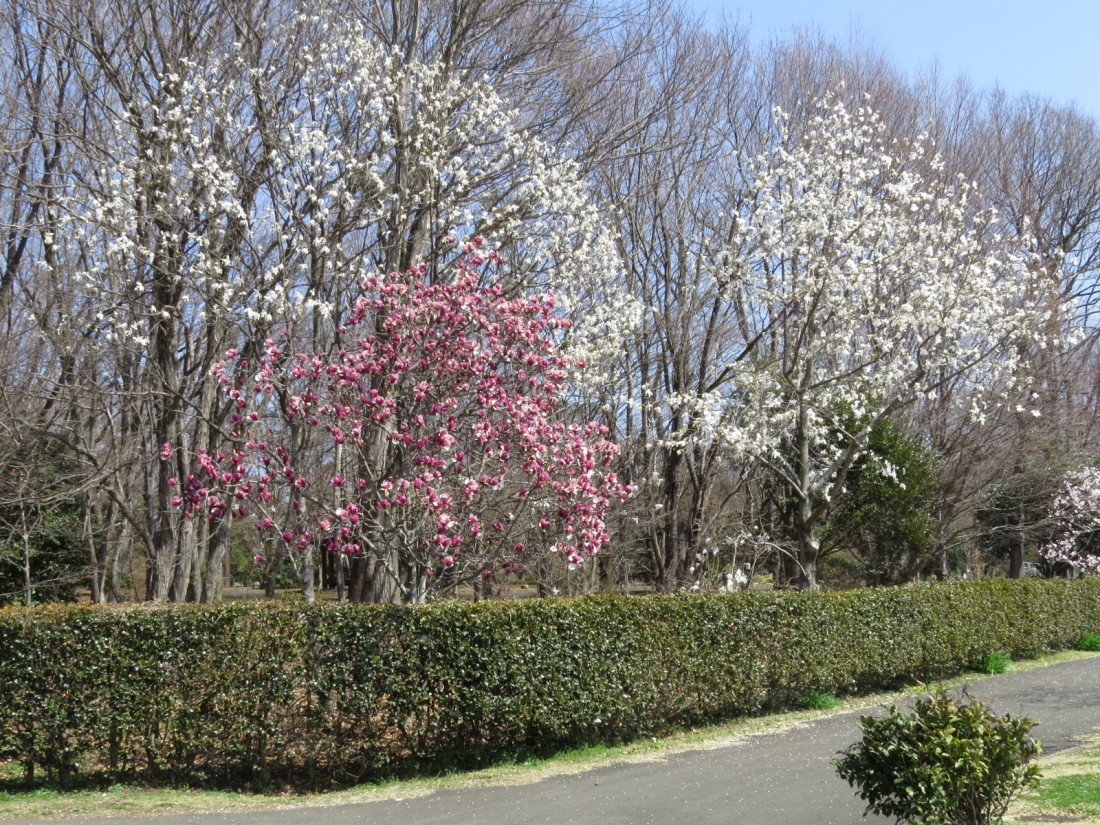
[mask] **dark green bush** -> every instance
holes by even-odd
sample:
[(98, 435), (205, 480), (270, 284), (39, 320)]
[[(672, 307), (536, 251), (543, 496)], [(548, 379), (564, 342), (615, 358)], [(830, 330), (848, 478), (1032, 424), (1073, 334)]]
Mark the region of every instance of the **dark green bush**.
[(906, 715), (893, 706), (886, 717), (861, 716), (863, 739), (848, 749), (837, 763), (839, 775), (859, 790), (860, 798), (868, 802), (867, 812), (918, 825), (986, 825), (1000, 822), (1015, 794), (1038, 778), (1038, 767), (1029, 763), (1040, 752), (1039, 744), (1028, 735), (1035, 723), (1026, 718), (996, 717), (981, 703), (968, 697), (958, 701), (940, 691), (917, 701), (914, 712)]
[(1011, 667), (1012, 663), (1011, 656), (1003, 651), (998, 650), (989, 653), (982, 663), (980, 670), (991, 675), (997, 675), (1006, 673)]
[(832, 694), (827, 692), (813, 690), (806, 693), (803, 698), (803, 704), (808, 708), (816, 710), (829, 710), (838, 707), (842, 701)]
[(18, 760), (30, 777), (38, 770), (63, 783), (77, 776), (139, 776), (145, 780), (236, 786), (288, 782), (317, 787), (415, 771), (475, 766), (496, 758), (588, 743), (613, 742), (781, 706), (800, 706), (809, 692), (843, 695), (950, 676), (980, 662), (993, 649), (1024, 659), (1049, 649), (1066, 648), (1100, 624), (1100, 580), (992, 581), (830, 593), (746, 593), (717, 596), (613, 597), (472, 604), (453, 602), (420, 607), (225, 604), (212, 607), (134, 608), (51, 607), (0, 610), (0, 760)]
[(1100, 633), (1090, 632), (1082, 635), (1076, 645), (1076, 649), (1084, 651), (1095, 652), (1100, 652)]

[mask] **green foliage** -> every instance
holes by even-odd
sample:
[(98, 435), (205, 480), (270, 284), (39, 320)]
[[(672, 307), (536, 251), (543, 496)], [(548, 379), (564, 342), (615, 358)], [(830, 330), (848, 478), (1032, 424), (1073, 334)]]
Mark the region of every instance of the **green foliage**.
[(1012, 663), (1011, 655), (1003, 651), (997, 650), (988, 654), (984, 660), (981, 667), (982, 671), (993, 675), (997, 675), (1005, 673), (1009, 670)]
[(808, 708), (816, 710), (827, 710), (832, 709), (840, 705), (840, 700), (831, 693), (823, 691), (811, 690), (806, 693), (803, 697), (802, 703)]
[(231, 603), (205, 607), (109, 608), (52, 606), (0, 609), (0, 761), (16, 760), (26, 773), (68, 782), (88, 775), (108, 784), (116, 776), (226, 788), (288, 781), (317, 788), (421, 771), (474, 767), (499, 758), (522, 758), (586, 744), (613, 743), (780, 706), (802, 706), (809, 692), (841, 695), (942, 678), (962, 671), (996, 649), (1021, 659), (1071, 645), (1100, 622), (1100, 579), (962, 582), (918, 587), (831, 592), (611, 597), (470, 603), (446, 602), (420, 607)]
[(24, 553), (28, 550), (31, 572), (32, 597), (35, 604), (50, 601), (75, 601), (76, 586), (87, 579), (85, 572), (88, 560), (81, 545), (79, 515), (73, 506), (40, 508), (26, 529), (27, 548), (23, 544), (22, 525), (14, 511), (0, 509), (0, 564), (0, 605), (22, 603), (25, 596)]
[[(933, 544), (930, 512), (939, 483), (936, 457), (917, 437), (910, 434), (891, 418), (879, 422), (870, 433), (866, 453), (849, 471), (845, 492), (822, 529), (825, 546), (848, 548), (861, 560), (865, 582), (871, 584), (893, 584), (905, 582), (916, 576), (927, 563)], [(861, 422), (848, 420), (847, 427), (863, 426)]]
[(77, 584), (86, 579), (85, 571), (87, 563), (83, 547), (83, 522), (80, 507), (67, 491), (73, 475), (80, 470), (57, 442), (45, 440), (28, 445), (17, 445), (0, 457), (0, 605), (23, 602), (26, 586), (24, 564), (29, 561), (33, 602), (73, 601)]
[(1040, 444), (1038, 454), (1020, 456), (1009, 473), (987, 487), (976, 515), (977, 524), (981, 531), (978, 536), (979, 544), (994, 557), (1008, 561), (1011, 571), (1014, 558), (1017, 565), (1022, 563), (1026, 554), (1052, 539), (1050, 509), (1066, 473), (1080, 463), (1080, 457), (1067, 453), (1063, 444)]
[(868, 802), (867, 812), (919, 825), (983, 825), (1000, 822), (1015, 794), (1038, 778), (1039, 768), (1029, 762), (1040, 752), (1039, 744), (1028, 735), (1034, 724), (1029, 718), (996, 717), (981, 703), (968, 697), (958, 701), (940, 691), (918, 701), (912, 714), (903, 714), (894, 706), (886, 717), (861, 716), (862, 740), (849, 748), (837, 763), (838, 773), (854, 787), (858, 787), (860, 798)]
[(1100, 633), (1090, 632), (1081, 636), (1076, 645), (1077, 650), (1096, 652), (1100, 652)]
[(255, 559), (256, 550), (254, 534), (246, 538), (239, 534), (246, 531), (241, 530), (232, 532), (228, 552), (229, 574), (229, 581), (234, 584), (249, 586), (254, 582), (260, 581), (262, 574)]

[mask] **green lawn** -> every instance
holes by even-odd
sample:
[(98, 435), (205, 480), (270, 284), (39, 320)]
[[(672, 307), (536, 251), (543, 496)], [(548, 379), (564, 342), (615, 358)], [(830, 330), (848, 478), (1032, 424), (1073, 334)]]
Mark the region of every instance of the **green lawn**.
[(1043, 775), (1038, 785), (1024, 793), (1011, 810), (1006, 822), (1016, 823), (1052, 821), (1088, 823), (1092, 825), (1100, 825), (1100, 736), (1096, 736), (1087, 745), (1062, 752), (1040, 760), (1043, 770)]

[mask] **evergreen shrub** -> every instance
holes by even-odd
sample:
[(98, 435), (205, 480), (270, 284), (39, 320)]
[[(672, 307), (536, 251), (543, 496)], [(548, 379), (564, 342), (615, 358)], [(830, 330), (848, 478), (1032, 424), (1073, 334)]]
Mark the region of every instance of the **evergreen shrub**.
[(1036, 723), (1027, 718), (997, 717), (981, 703), (965, 695), (959, 700), (939, 690), (917, 701), (914, 712), (903, 715), (893, 706), (885, 717), (861, 716), (862, 739), (848, 749), (837, 763), (838, 771), (869, 805), (865, 811), (915, 825), (989, 825), (1000, 822), (1016, 794), (1039, 778), (1039, 768), (1032, 762), (1042, 749), (1029, 733)]
[(418, 771), (476, 766), (501, 757), (658, 734), (677, 726), (728, 719), (774, 707), (798, 707), (810, 691), (844, 695), (948, 677), (981, 663), (991, 649), (1020, 659), (1071, 646), (1100, 624), (1100, 579), (989, 581), (839, 592), (609, 597), (471, 603), (447, 602), (418, 607), (223, 604), (210, 607), (72, 607), (8, 608), (0, 611), (0, 761), (18, 761), (26, 774), (67, 782), (83, 776), (240, 787), (286, 782), (316, 788)]

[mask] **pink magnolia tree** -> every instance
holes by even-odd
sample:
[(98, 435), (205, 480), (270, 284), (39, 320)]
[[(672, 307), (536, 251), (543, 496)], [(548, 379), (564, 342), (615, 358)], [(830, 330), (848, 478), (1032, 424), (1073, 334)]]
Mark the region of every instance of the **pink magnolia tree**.
[(234, 407), (228, 449), (197, 455), (198, 472), (179, 481), (175, 503), (187, 517), (250, 519), (270, 548), (281, 544), (292, 553), (304, 554), (319, 548), (356, 561), (352, 596), (372, 601), (415, 602), (458, 582), (520, 572), (537, 556), (552, 556), (571, 569), (580, 566), (610, 539), (604, 520), (609, 507), (632, 492), (610, 469), (618, 448), (605, 439), (607, 427), (560, 420), (570, 375), (584, 364), (572, 361), (556, 345), (572, 323), (557, 312), (553, 295), (508, 297), (500, 287), (501, 256), (475, 240), (444, 277), (429, 278), (425, 265), (400, 274), (368, 278), (350, 316), (338, 331), (348, 345), (331, 355), (297, 351), (289, 340), (268, 340), (255, 361), (233, 349), (213, 370)]
[(1086, 467), (1066, 476), (1062, 488), (1051, 509), (1051, 516), (1055, 526), (1055, 540), (1041, 548), (1041, 553), (1049, 562), (1068, 565), (1078, 571), (1100, 575), (1100, 468)]

